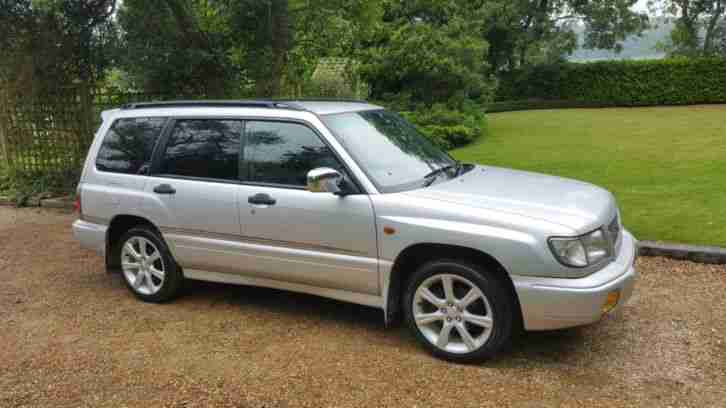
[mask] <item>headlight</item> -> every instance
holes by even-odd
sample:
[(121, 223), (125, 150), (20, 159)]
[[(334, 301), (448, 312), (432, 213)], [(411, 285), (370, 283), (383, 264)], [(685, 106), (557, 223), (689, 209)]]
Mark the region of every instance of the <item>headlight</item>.
[(576, 267), (584, 267), (595, 264), (610, 256), (611, 247), (602, 229), (599, 229), (579, 237), (567, 238), (550, 238), (549, 242), (551, 250), (558, 261), (567, 266)]

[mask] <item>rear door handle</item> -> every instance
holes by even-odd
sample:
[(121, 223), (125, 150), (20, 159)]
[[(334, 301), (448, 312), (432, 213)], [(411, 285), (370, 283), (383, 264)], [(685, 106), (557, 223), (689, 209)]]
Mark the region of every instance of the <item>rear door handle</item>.
[(167, 184), (163, 184), (156, 186), (153, 190), (155, 193), (160, 194), (174, 194), (177, 192), (176, 191), (171, 185)]
[(259, 193), (252, 196), (248, 197), (248, 203), (256, 205), (274, 205), (276, 202), (276, 200), (272, 198), (272, 197), (265, 193)]

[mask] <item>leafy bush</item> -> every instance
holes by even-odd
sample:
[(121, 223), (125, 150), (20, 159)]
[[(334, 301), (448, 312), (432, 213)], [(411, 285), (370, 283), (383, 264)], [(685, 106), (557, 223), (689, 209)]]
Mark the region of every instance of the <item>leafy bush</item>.
[(357, 97), (356, 93), (344, 78), (340, 77), (321, 77), (312, 79), (304, 85), (304, 94), (309, 97), (352, 98)]
[(15, 201), (16, 205), (20, 207), (31, 205), (32, 200), (42, 198), (68, 194), (73, 192), (77, 184), (80, 177), (80, 171), (76, 169), (60, 169), (53, 171), (34, 171), (30, 172), (26, 171), (22, 172), (12, 169), (0, 169), (0, 195), (8, 197)]
[(503, 75), (496, 96), (497, 101), (540, 100), (580, 101), (605, 105), (627, 106), (680, 105), (706, 103), (722, 103), (726, 101), (726, 59), (712, 58), (680, 59), (625, 61), (609, 61), (579, 64), (569, 63), (533, 67), (516, 71)]
[(421, 132), (432, 141), (443, 148), (450, 149), (466, 145), (483, 136), (486, 131), (486, 119), (483, 108), (473, 104), (465, 105), (459, 109), (453, 109), (442, 104), (435, 104), (429, 108), (423, 107), (416, 110), (402, 112), (403, 116), (416, 125)]
[(11, 179), (7, 168), (4, 164), (0, 163), (0, 196), (5, 196), (10, 195), (9, 193), (13, 187), (13, 183)]

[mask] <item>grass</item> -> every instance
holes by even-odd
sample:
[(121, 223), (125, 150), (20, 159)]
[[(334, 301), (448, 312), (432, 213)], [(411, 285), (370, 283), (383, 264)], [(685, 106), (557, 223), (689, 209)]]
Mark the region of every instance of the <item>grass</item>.
[(489, 135), (472, 145), (451, 152), (459, 160), (546, 173), (587, 181), (608, 188), (617, 197), (626, 227), (639, 239), (711, 245), (726, 247), (726, 105), (705, 106), (552, 110), (499, 113), (489, 115)]

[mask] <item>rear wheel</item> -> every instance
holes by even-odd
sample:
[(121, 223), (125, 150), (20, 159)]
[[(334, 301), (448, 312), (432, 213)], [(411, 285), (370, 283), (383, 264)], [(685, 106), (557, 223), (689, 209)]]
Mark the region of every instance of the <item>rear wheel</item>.
[(161, 302), (172, 299), (178, 294), (183, 278), (182, 274), (162, 238), (152, 229), (148, 227), (136, 227), (126, 232), (120, 240), (119, 264), (127, 286), (139, 299), (150, 302)]
[(441, 260), (425, 264), (415, 272), (409, 283), (404, 296), (404, 309), (409, 327), (421, 344), (436, 356), (452, 361), (461, 362), (476, 362), (492, 357), (510, 342), (512, 336), (515, 318), (515, 305), (509, 292), (496, 275), (476, 266), (454, 260)]

